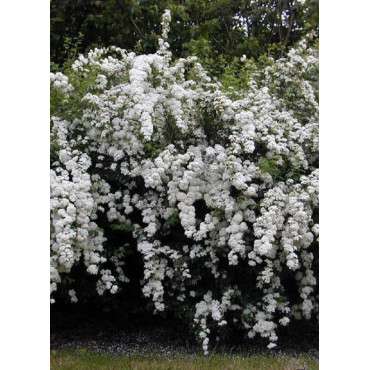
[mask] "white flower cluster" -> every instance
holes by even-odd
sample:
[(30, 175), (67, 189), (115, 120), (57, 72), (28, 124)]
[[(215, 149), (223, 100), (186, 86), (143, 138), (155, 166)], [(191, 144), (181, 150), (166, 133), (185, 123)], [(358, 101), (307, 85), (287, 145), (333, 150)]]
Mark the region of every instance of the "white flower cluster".
[(72, 85), (70, 85), (68, 81), (69, 81), (67, 76), (60, 72), (55, 73), (57, 74), (51, 73), (50, 74), (50, 82), (53, 88), (62, 93), (67, 93), (73, 89)]
[(207, 318), (209, 317), (216, 322), (221, 327), (228, 324), (224, 318), (224, 314), (229, 310), (236, 310), (240, 309), (240, 306), (231, 303), (231, 298), (236, 292), (232, 289), (228, 289), (222, 296), (221, 302), (212, 298), (212, 293), (213, 292), (209, 291), (204, 295), (203, 300), (196, 304), (195, 308), (196, 310), (194, 320), (200, 327), (199, 337), (202, 339), (202, 347), (205, 354), (208, 354), (209, 340), (208, 335), (210, 334), (210, 330), (207, 326)]
[[(269, 340), (269, 348), (276, 346), (278, 325), (286, 326), (292, 317), (309, 319), (318, 313), (318, 304), (315, 271), (318, 243), (318, 152), (317, 51), (303, 42), (285, 58), (254, 74), (245, 90), (239, 91), (236, 98), (222, 91), (220, 83), (213, 83), (194, 56), (172, 62), (166, 39), (169, 31), (170, 14), (167, 10), (163, 17), (163, 33), (158, 52), (151, 55), (136, 55), (117, 48), (95, 49), (75, 62), (68, 80), (53, 74), (54, 84), (63, 80), (63, 91), (68, 92), (66, 107), (83, 103), (83, 107), (73, 120), (62, 117), (53, 117), (52, 141), (55, 145), (55, 159), (51, 171), (51, 292), (56, 290), (62, 274), (67, 274), (82, 259), (89, 274), (98, 276), (97, 291), (102, 294), (106, 291), (117, 293), (119, 282), (129, 281), (124, 274), (124, 253), (117, 253), (112, 257), (106, 257), (104, 231), (98, 225), (98, 216), (123, 225), (130, 223), (137, 250), (143, 257), (143, 294), (153, 300), (156, 311), (163, 311), (175, 301), (192, 305), (204, 351), (208, 352), (211, 326), (242, 325), (251, 339), (258, 333)], [(78, 96), (78, 79), (91, 77), (91, 92)], [(253, 289), (261, 293), (252, 295), (242, 282), (246, 273)], [(71, 301), (77, 301), (75, 290), (70, 290)], [(296, 296), (288, 296), (293, 288)]]
[[(99, 204), (107, 202), (110, 197), (106, 195), (109, 191), (109, 186), (97, 175), (90, 176), (87, 171), (91, 165), (91, 160), (87, 154), (71, 148), (75, 143), (73, 139), (69, 140), (70, 123), (53, 117), (53, 135), (59, 148), (58, 153), (58, 161), (54, 162), (50, 174), (50, 180), (51, 240), (51, 292), (55, 291), (61, 280), (60, 273), (69, 273), (74, 265), (76, 265), (82, 256), (88, 273), (94, 275), (98, 274), (98, 265), (106, 262), (106, 258), (102, 256), (104, 237), (96, 222), (97, 216), (96, 212)], [(98, 283), (98, 293), (102, 294), (105, 290), (109, 290), (113, 293), (119, 288), (111, 283), (116, 279), (106, 269)], [(77, 299), (74, 292), (72, 299)]]

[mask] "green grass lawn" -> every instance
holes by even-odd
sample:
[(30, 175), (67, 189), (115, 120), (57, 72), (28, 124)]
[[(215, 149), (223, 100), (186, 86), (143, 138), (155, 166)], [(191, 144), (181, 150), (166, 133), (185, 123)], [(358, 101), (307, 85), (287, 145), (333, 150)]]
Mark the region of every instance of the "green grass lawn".
[(79, 351), (53, 350), (51, 353), (51, 369), (145, 369), (176, 370), (209, 369), (215, 370), (220, 369), (230, 370), (235, 369), (281, 369), (298, 370), (319, 369), (319, 361), (314, 358), (302, 355), (297, 358), (276, 358), (259, 355), (246, 356), (240, 355), (212, 355), (207, 357), (200, 355), (192, 356), (188, 355), (171, 358), (158, 355), (143, 356), (137, 355), (104, 355), (83, 350)]

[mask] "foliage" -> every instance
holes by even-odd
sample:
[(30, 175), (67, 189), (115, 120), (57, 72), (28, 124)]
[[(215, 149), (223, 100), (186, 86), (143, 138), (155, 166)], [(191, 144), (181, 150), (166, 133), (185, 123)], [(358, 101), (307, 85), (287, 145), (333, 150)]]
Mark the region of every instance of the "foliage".
[[(309, 36), (277, 61), (267, 57), (261, 69), (244, 57), (238, 61), (244, 81), (238, 88), (230, 89), (211, 79), (196, 57), (173, 59), (168, 42), (171, 13), (166, 9), (162, 21), (163, 30), (156, 53), (139, 55), (116, 47), (91, 50), (86, 56), (80, 55), (66, 74), (51, 73), (52, 128), (51, 203), (51, 284), (52, 302), (59, 285), (68, 286), (71, 301), (76, 302), (81, 292), (67, 278), (81, 265), (96, 284), (97, 294), (125, 292), (125, 284), (129, 281), (128, 250), (140, 258), (141, 288), (144, 296), (151, 299), (154, 313), (171, 312), (192, 324), (206, 354), (211, 340), (231, 329), (244, 330), (249, 339), (258, 334), (268, 340), (268, 349), (276, 346), (278, 327), (285, 326), (293, 319), (317, 319), (318, 309), (317, 271), (318, 229), (318, 53)], [(122, 239), (118, 245), (111, 245), (107, 239), (112, 231), (120, 233)], [(223, 76), (232, 79), (234, 71)]]
[(248, 58), (258, 59), (261, 55), (280, 56), (285, 52), (287, 47), (297, 42), (310, 31), (318, 31), (318, 0), (211, 0), (164, 0), (107, 0), (103, 1), (93, 0), (52, 0), (50, 5), (51, 23), (51, 60), (61, 66), (66, 61), (75, 59), (76, 51), (85, 52), (95, 47), (114, 45), (140, 54), (155, 53), (160, 30), (160, 17), (165, 9), (170, 9), (173, 19), (172, 28), (168, 38), (173, 56), (177, 58), (197, 55), (204, 67), (213, 75), (218, 75), (225, 65), (225, 61), (230, 62), (235, 58), (239, 59), (244, 53)]

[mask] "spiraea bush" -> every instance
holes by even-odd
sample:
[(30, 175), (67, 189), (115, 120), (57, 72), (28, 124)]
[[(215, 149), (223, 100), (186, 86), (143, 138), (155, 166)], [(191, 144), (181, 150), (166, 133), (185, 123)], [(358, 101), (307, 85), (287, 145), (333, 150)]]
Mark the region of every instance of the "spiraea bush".
[[(76, 266), (83, 266), (94, 281), (98, 295), (124, 293), (128, 280), (125, 263), (127, 248), (134, 248), (142, 260), (142, 294), (153, 302), (153, 312), (173, 312), (180, 317), (190, 317), (204, 351), (208, 353), (209, 343), (225, 329), (242, 328), (248, 337), (263, 336), (270, 349), (276, 345), (279, 326), (287, 326), (292, 319), (317, 319), (318, 313), (318, 132), (318, 48), (310, 45), (309, 39), (302, 41), (281, 60), (267, 60), (263, 69), (253, 68), (251, 61), (241, 59), (240, 68), (247, 70), (248, 81), (237, 89), (227, 88), (211, 78), (194, 57), (173, 61), (166, 42), (171, 16), (167, 10), (163, 16), (163, 33), (156, 54), (140, 55), (115, 47), (91, 50), (86, 56), (80, 55), (66, 74), (51, 74), (51, 298), (53, 303), (57, 289)], [(131, 239), (130, 246), (111, 249), (106, 237), (112, 229), (124, 231)], [(80, 293), (72, 285), (68, 288), (71, 301), (77, 302)]]

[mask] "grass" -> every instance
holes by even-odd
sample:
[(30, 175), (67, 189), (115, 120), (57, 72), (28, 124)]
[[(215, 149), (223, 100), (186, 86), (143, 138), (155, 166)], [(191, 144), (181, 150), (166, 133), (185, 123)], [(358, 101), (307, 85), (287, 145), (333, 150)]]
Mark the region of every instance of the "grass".
[(215, 370), (220, 369), (224, 370), (245, 369), (261, 369), (265, 370), (270, 369), (298, 370), (319, 369), (319, 362), (317, 359), (303, 355), (296, 358), (278, 358), (268, 357), (264, 355), (232, 355), (228, 354), (222, 355), (213, 355), (209, 356), (197, 355), (193, 356), (187, 355), (170, 358), (158, 355), (125, 355), (101, 354), (85, 350), (74, 351), (68, 350), (51, 350), (51, 369), (69, 369), (73, 370), (84, 369), (140, 369), (177, 370), (191, 370), (210, 369)]

